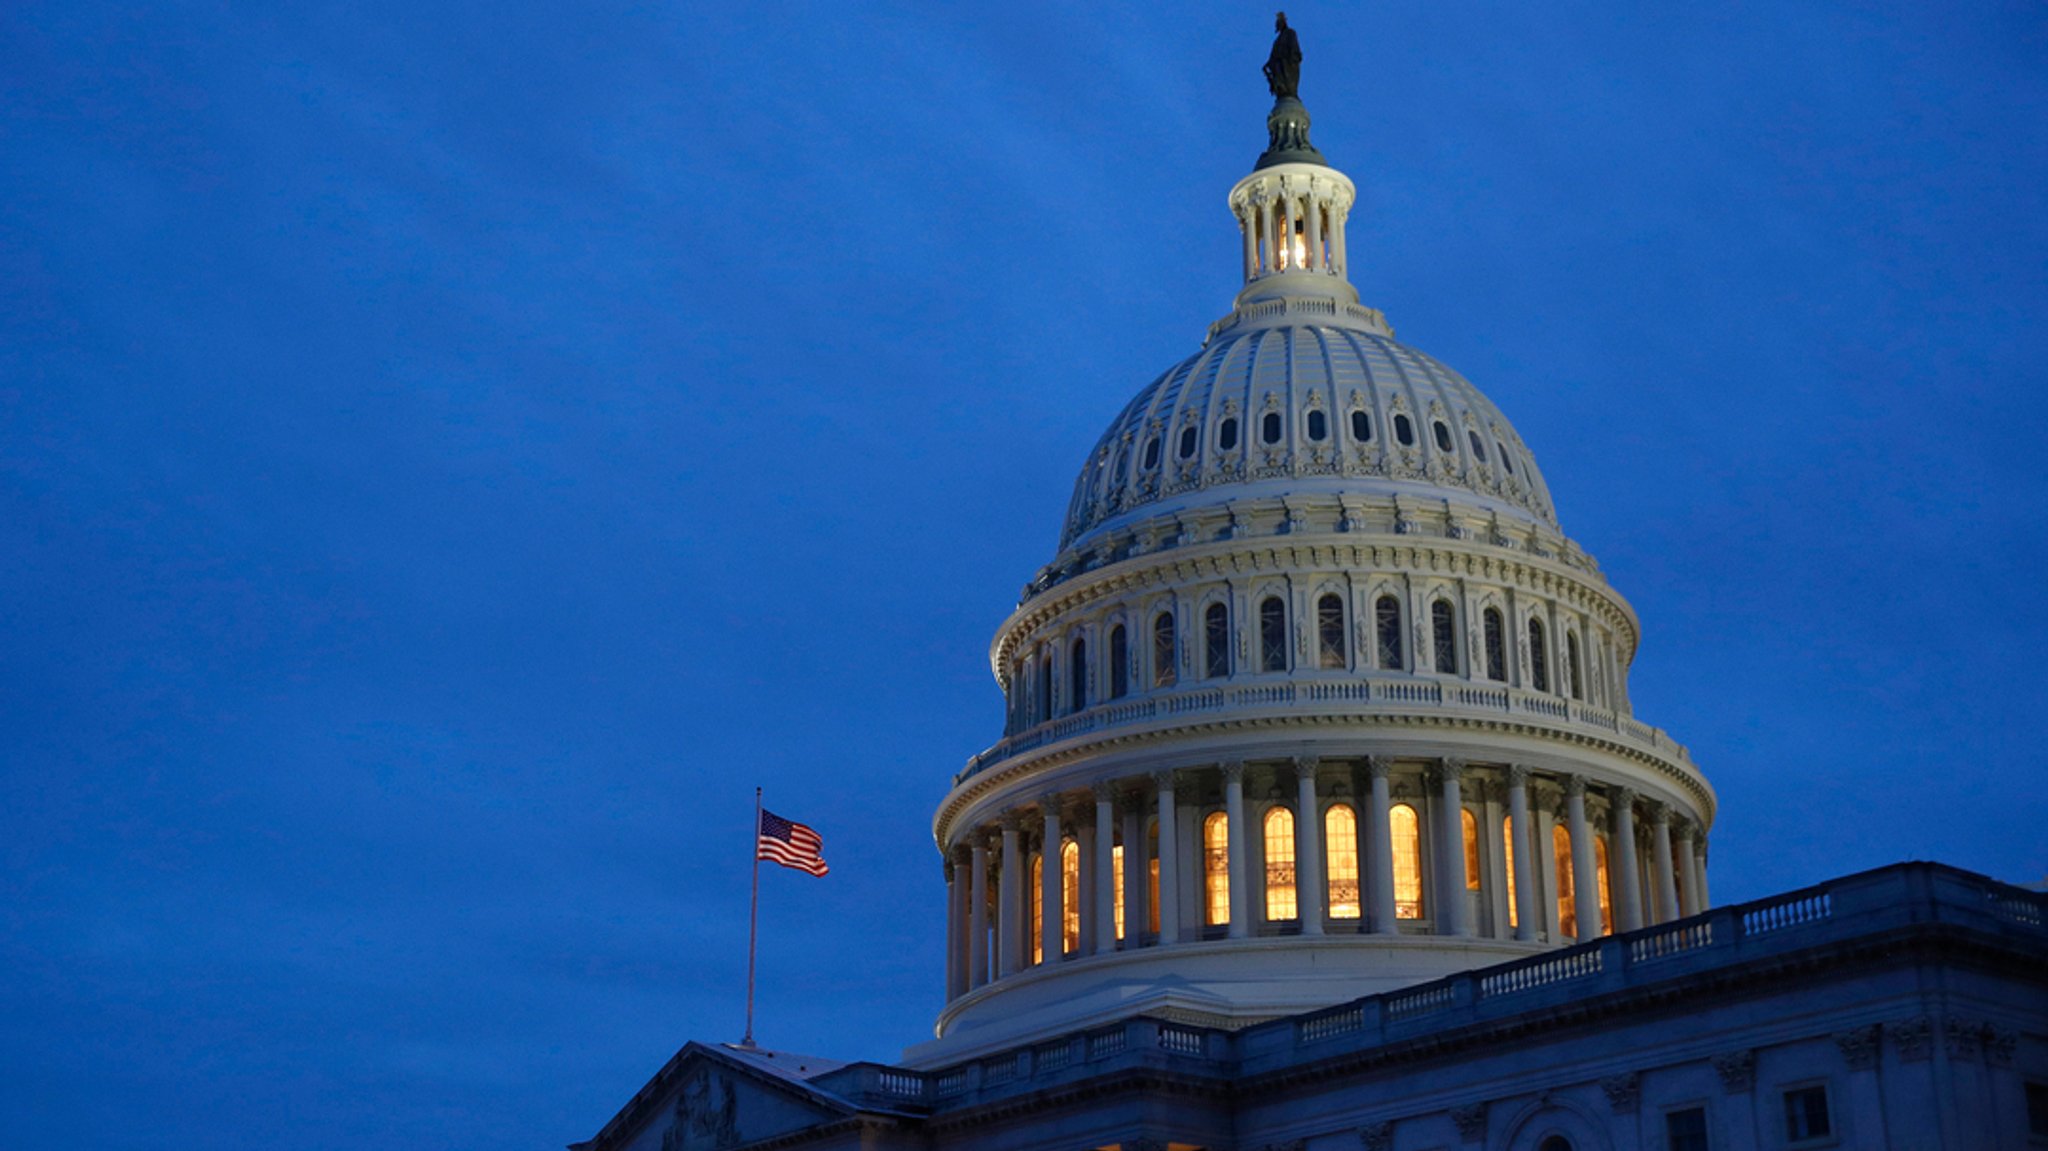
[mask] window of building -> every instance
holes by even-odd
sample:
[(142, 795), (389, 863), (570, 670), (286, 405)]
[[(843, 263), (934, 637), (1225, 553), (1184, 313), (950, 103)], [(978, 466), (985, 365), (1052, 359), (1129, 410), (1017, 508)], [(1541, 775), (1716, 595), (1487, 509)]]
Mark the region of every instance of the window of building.
[(1703, 1107), (1689, 1107), (1665, 1113), (1666, 1151), (1709, 1151), (1706, 1114)]
[(1601, 935), (1613, 934), (1614, 929), (1608, 848), (1606, 837), (1596, 834), (1593, 838), (1600, 919)]
[(1159, 931), (1159, 882), (1158, 825), (1156, 819), (1147, 822), (1147, 865), (1148, 873), (1147, 884), (1147, 930), (1156, 936)]
[(1195, 453), (1198, 443), (1199, 432), (1197, 426), (1190, 424), (1184, 428), (1180, 436), (1178, 448), (1178, 456), (1182, 459), (1191, 458)]
[(1419, 822), (1415, 809), (1407, 804), (1396, 804), (1389, 813), (1389, 831), (1392, 848), (1396, 909), (1397, 919), (1420, 919), (1423, 914), (1421, 857), (1419, 835)]
[(1566, 657), (1566, 678), (1570, 696), (1576, 700), (1583, 700), (1581, 676), (1581, 662), (1579, 640), (1575, 633), (1567, 632)]
[(2048, 1137), (2048, 1083), (2028, 1081), (2025, 1085), (2025, 1093), (2029, 1133), (2034, 1136)]
[(1232, 451), (1237, 446), (1238, 436), (1238, 421), (1234, 416), (1223, 420), (1219, 428), (1219, 449), (1226, 452)]
[(1038, 657), (1038, 682), (1037, 717), (1039, 721), (1049, 720), (1053, 714), (1053, 694), (1052, 653), (1042, 650)]
[(1203, 863), (1205, 902), (1205, 922), (1210, 925), (1228, 924), (1230, 915), (1228, 818), (1225, 812), (1214, 812), (1205, 819), (1202, 826), (1204, 852)]
[(1306, 419), (1308, 440), (1319, 442), (1325, 439), (1328, 435), (1326, 414), (1319, 410), (1311, 410), (1308, 414)]
[(1062, 891), (1062, 945), (1065, 952), (1071, 954), (1080, 950), (1080, 854), (1078, 841), (1068, 840), (1060, 848)]
[(1270, 596), (1261, 601), (1259, 611), (1260, 629), (1260, 669), (1269, 672), (1286, 670), (1287, 642), (1284, 600), (1277, 596)]
[(1334, 919), (1358, 919), (1362, 916), (1357, 839), (1357, 819), (1354, 809), (1347, 804), (1338, 803), (1329, 807), (1324, 815), (1326, 856), (1328, 861), (1328, 915)]
[(1481, 876), (1478, 831), (1475, 814), (1469, 809), (1460, 809), (1465, 879), (1465, 887), (1470, 891), (1479, 891), (1481, 884)]
[(1353, 410), (1350, 415), (1351, 427), (1351, 433), (1354, 440), (1362, 443), (1371, 441), (1372, 435), (1370, 415), (1365, 410)]
[(1269, 810), (1264, 820), (1265, 880), (1265, 917), (1268, 921), (1293, 920), (1299, 917), (1296, 881), (1294, 819), (1291, 811), (1280, 805)]
[(1454, 608), (1449, 601), (1440, 599), (1433, 602), (1431, 607), (1433, 649), (1436, 671), (1448, 674), (1456, 674), (1458, 670), (1456, 629)]
[(1124, 883), (1125, 869), (1123, 844), (1116, 844), (1112, 849), (1113, 918), (1116, 938), (1122, 941), (1125, 937), (1125, 904)]
[(1223, 603), (1214, 603), (1206, 609), (1204, 622), (1205, 674), (1207, 678), (1220, 678), (1228, 675), (1230, 668), (1228, 609)]
[(1832, 1133), (1826, 1086), (1817, 1084), (1788, 1090), (1783, 1094), (1786, 1140), (1793, 1143), (1825, 1137)]
[(1567, 940), (1577, 938), (1576, 906), (1572, 872), (1572, 848), (1570, 830), (1564, 824), (1554, 824), (1552, 829), (1554, 863), (1556, 871), (1557, 909), (1560, 935)]
[(1394, 417), (1394, 427), (1397, 440), (1402, 446), (1413, 446), (1415, 441), (1412, 423), (1407, 415), (1397, 413)]
[(1077, 637), (1071, 645), (1069, 679), (1070, 712), (1084, 711), (1088, 702), (1088, 666), (1085, 640)]
[(1122, 624), (1117, 624), (1111, 630), (1109, 637), (1110, 680), (1109, 689), (1109, 698), (1116, 699), (1124, 697), (1129, 692), (1129, 656), (1126, 629)]
[(1538, 1151), (1574, 1151), (1573, 1145), (1568, 1138), (1560, 1135), (1553, 1135), (1544, 1139), (1538, 1147)]
[(1474, 455), (1480, 463), (1487, 462), (1487, 453), (1479, 434), (1475, 431), (1468, 429), (1468, 438)]
[(1161, 440), (1159, 436), (1155, 435), (1148, 439), (1143, 456), (1143, 467), (1147, 470), (1155, 469), (1159, 464), (1161, 449)]
[(1152, 682), (1155, 687), (1170, 686), (1175, 683), (1176, 675), (1175, 627), (1173, 614), (1169, 611), (1162, 611), (1156, 615), (1153, 621), (1152, 670)]
[(1547, 693), (1550, 689), (1547, 660), (1547, 646), (1545, 642), (1545, 631), (1541, 622), (1533, 617), (1528, 621), (1528, 635), (1530, 648), (1531, 680), (1534, 690)]
[(1028, 868), (1029, 882), (1026, 894), (1029, 910), (1029, 931), (1028, 936), (1032, 965), (1043, 963), (1043, 885), (1044, 860), (1041, 853), (1033, 852), (1030, 856)]
[(1483, 613), (1483, 635), (1487, 679), (1499, 682), (1506, 682), (1504, 630), (1501, 612), (1489, 606)]
[(1454, 448), (1452, 436), (1449, 427), (1441, 420), (1433, 422), (1433, 432), (1436, 445), (1439, 451), (1446, 453), (1452, 452)]
[(1270, 445), (1279, 443), (1282, 437), (1283, 427), (1283, 421), (1281, 415), (1277, 412), (1266, 412), (1262, 418), (1261, 438), (1264, 443)]
[(1400, 670), (1404, 669), (1402, 634), (1399, 603), (1395, 597), (1388, 595), (1378, 598), (1375, 607), (1378, 667), (1389, 670)]
[(1348, 658), (1342, 598), (1334, 593), (1326, 593), (1317, 600), (1317, 610), (1319, 665), (1326, 669), (1341, 669), (1347, 666)]
[(1516, 888), (1514, 854), (1515, 850), (1512, 817), (1503, 817), (1502, 825), (1503, 859), (1505, 878), (1505, 891), (1509, 928), (1519, 927)]
[(1514, 468), (1511, 454), (1504, 444), (1496, 439), (1496, 447), (1504, 469), (1510, 475), (1514, 474)]

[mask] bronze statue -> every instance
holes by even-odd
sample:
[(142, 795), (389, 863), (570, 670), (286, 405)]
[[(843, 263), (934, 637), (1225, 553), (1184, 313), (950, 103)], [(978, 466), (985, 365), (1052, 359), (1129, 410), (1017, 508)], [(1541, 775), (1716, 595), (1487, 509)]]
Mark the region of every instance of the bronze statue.
[(1295, 31), (1289, 27), (1284, 11), (1276, 13), (1276, 36), (1268, 59), (1264, 66), (1264, 73), (1272, 93), (1277, 100), (1297, 98), (1302, 55)]

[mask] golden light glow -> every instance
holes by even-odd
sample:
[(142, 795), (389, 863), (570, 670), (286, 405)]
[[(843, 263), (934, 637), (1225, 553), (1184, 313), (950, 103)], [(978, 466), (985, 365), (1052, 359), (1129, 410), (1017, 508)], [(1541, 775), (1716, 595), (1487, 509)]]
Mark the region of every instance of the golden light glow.
[(1077, 841), (1066, 841), (1061, 849), (1062, 895), (1062, 930), (1063, 950), (1068, 953), (1078, 952), (1080, 945), (1080, 853)]
[(1031, 963), (1035, 965), (1043, 962), (1043, 902), (1042, 898), (1044, 863), (1042, 854), (1034, 853), (1030, 859), (1029, 871), (1030, 879), (1027, 895), (1029, 906), (1029, 939)]
[(1469, 809), (1461, 809), (1461, 829), (1465, 870), (1465, 887), (1471, 891), (1478, 891), (1481, 885), (1479, 848), (1476, 818)]
[(1398, 803), (1389, 812), (1390, 836), (1392, 848), (1396, 910), (1397, 919), (1420, 919), (1423, 913), (1421, 863), (1419, 836), (1419, 821), (1413, 806)]
[(1333, 804), (1325, 814), (1325, 837), (1329, 870), (1328, 883), (1329, 916), (1338, 919), (1359, 919), (1362, 914), (1359, 880), (1359, 861), (1357, 849), (1357, 821), (1355, 811), (1347, 804)]
[(1508, 910), (1508, 920), (1510, 928), (1519, 927), (1515, 878), (1514, 852), (1515, 848), (1513, 832), (1512, 817), (1503, 818), (1503, 857), (1505, 869), (1505, 887)]
[(1216, 812), (1207, 817), (1203, 824), (1204, 860), (1204, 875), (1206, 902), (1206, 923), (1210, 925), (1228, 924), (1230, 911), (1229, 880), (1229, 840), (1227, 815), (1223, 812)]
[(1113, 895), (1114, 909), (1113, 909), (1115, 933), (1117, 939), (1121, 940), (1125, 938), (1125, 908), (1124, 885), (1125, 870), (1124, 849), (1123, 845), (1117, 845), (1112, 848)]
[(1596, 835), (1594, 839), (1599, 910), (1601, 917), (1601, 934), (1605, 935), (1614, 933), (1607, 844), (1605, 837)]
[(1553, 828), (1553, 847), (1557, 878), (1557, 905), (1560, 935), (1567, 939), (1575, 938), (1577, 934), (1576, 905), (1572, 871), (1572, 847), (1570, 833), (1567, 827), (1557, 823)]
[(1277, 806), (1269, 810), (1264, 821), (1265, 873), (1265, 916), (1268, 921), (1295, 919), (1299, 917), (1295, 861), (1294, 820), (1291, 810)]

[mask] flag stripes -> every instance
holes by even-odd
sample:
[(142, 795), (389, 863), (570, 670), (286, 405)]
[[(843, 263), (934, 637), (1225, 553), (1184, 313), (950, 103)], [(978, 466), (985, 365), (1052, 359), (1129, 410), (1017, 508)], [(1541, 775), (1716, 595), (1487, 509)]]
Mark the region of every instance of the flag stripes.
[(815, 830), (807, 826), (775, 815), (763, 809), (760, 813), (757, 846), (757, 859), (766, 860), (819, 877), (828, 874), (828, 867), (822, 856), (822, 839)]

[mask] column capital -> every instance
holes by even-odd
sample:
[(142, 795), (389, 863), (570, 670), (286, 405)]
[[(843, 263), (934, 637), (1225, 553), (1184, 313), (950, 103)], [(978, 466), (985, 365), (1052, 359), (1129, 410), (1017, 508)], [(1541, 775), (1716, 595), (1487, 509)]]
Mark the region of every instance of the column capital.
[(1067, 826), (1077, 830), (1094, 827), (1094, 804), (1077, 800), (1067, 805), (1062, 816), (1063, 821)]
[(1465, 772), (1467, 764), (1465, 760), (1458, 758), (1447, 757), (1440, 760), (1438, 767), (1438, 773), (1442, 781), (1449, 783), (1455, 783), (1461, 780)]
[(1006, 810), (998, 815), (997, 824), (999, 832), (1014, 833), (1020, 829), (1021, 823), (1020, 815), (1015, 810)]
[(1038, 806), (1043, 817), (1056, 818), (1060, 816), (1062, 808), (1062, 797), (1060, 792), (1047, 792), (1038, 797)]
[(1652, 824), (1659, 825), (1670, 825), (1673, 820), (1673, 815), (1669, 806), (1659, 801), (1650, 801), (1647, 806)]
[(1321, 761), (1319, 757), (1311, 755), (1302, 755), (1294, 758), (1293, 767), (1298, 781), (1303, 775), (1314, 781), (1320, 771)]
[(1121, 791), (1118, 800), (1118, 808), (1121, 814), (1143, 816), (1147, 811), (1149, 806), (1146, 795), (1142, 786), (1134, 786)]
[(1242, 783), (1245, 771), (1245, 763), (1241, 760), (1228, 760), (1219, 765), (1224, 779), (1226, 783)]
[(1567, 797), (1583, 798), (1586, 794), (1588, 781), (1584, 775), (1573, 774), (1566, 777), (1565, 784), (1565, 793)]
[(1617, 810), (1628, 810), (1633, 816), (1633, 806), (1638, 797), (1637, 791), (1625, 786), (1610, 788), (1610, 801)]
[(1175, 788), (1177, 773), (1173, 770), (1163, 770), (1152, 772), (1151, 778), (1155, 787), (1160, 790), (1170, 790)]
[(1532, 775), (1532, 770), (1528, 765), (1520, 764), (1511, 764), (1507, 770), (1507, 779), (1510, 787), (1526, 787)]
[(966, 842), (956, 842), (951, 849), (949, 856), (956, 864), (966, 864), (971, 858), (972, 846)]
[(1091, 792), (1097, 802), (1114, 802), (1116, 797), (1113, 782), (1105, 780), (1098, 780), (1091, 785)]
[(1391, 771), (1391, 762), (1388, 758), (1380, 756), (1368, 756), (1365, 760), (1365, 767), (1369, 778), (1379, 780), (1387, 779)]
[(945, 881), (949, 886), (955, 882), (956, 874), (956, 863), (951, 857), (942, 858), (942, 871)]
[(1691, 842), (1696, 838), (1698, 826), (1693, 820), (1683, 817), (1674, 817), (1671, 821), (1673, 838), (1680, 841)]

